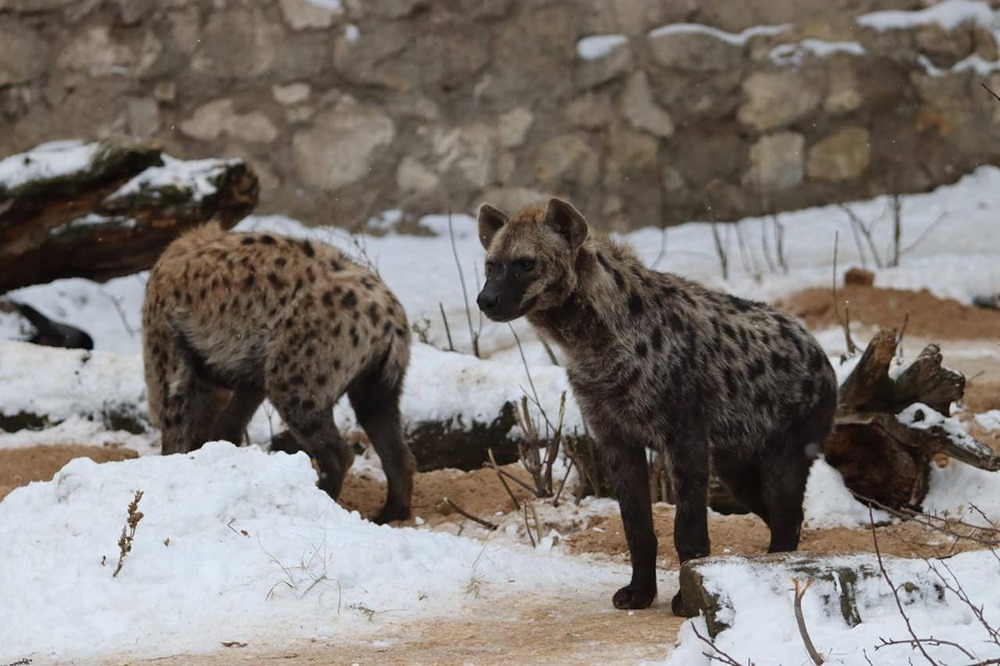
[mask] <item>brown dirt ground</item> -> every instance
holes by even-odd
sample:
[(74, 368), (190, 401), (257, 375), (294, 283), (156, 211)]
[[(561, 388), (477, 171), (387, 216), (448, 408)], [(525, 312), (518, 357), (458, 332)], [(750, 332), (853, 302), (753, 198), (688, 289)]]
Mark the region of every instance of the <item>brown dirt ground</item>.
[[(226, 649), (214, 655), (178, 655), (171, 658), (141, 661), (123, 657), (118, 663), (201, 664), (257, 663), (340, 664), (636, 663), (645, 659), (663, 659), (682, 621), (673, 617), (662, 598), (648, 611), (629, 614), (612, 610), (608, 599), (578, 600), (527, 598), (484, 618), (391, 625), (378, 634), (379, 643), (335, 644), (318, 641), (266, 648)], [(974, 308), (934, 297), (929, 293), (851, 286), (839, 293), (850, 303), (851, 320), (875, 327), (898, 326), (908, 312), (907, 336), (941, 343), (946, 363), (969, 377), (964, 401), (970, 414), (1000, 408), (1000, 349), (996, 355), (949, 359), (949, 348), (970, 340), (1000, 342), (1000, 312)], [(446, 470), (417, 474), (413, 509), (433, 528), (469, 523), (444, 498), (476, 517), (494, 521), (496, 512), (509, 513), (514, 505), (492, 470), (465, 472)], [(0, 497), (29, 481), (49, 479), (70, 459), (84, 454), (100, 462), (135, 456), (134, 452), (122, 449), (57, 445), (0, 451)], [(761, 520), (747, 516), (712, 516), (709, 527), (715, 553), (753, 554), (765, 551), (769, 535)], [(567, 536), (564, 543), (571, 552), (627, 562), (627, 549), (618, 516), (598, 516), (584, 529)], [(957, 549), (940, 537), (911, 522), (878, 527), (877, 534), (881, 552), (913, 557), (942, 555)], [(873, 551), (873, 535), (869, 529), (804, 530), (801, 550), (815, 553)], [(779, 305), (803, 318), (812, 329), (836, 325), (829, 290), (805, 290)], [(374, 515), (383, 500), (384, 487), (373, 479), (351, 475), (344, 487), (341, 503), (366, 515)], [(654, 509), (661, 567), (676, 568), (672, 544), (673, 508), (659, 504)], [(1000, 432), (988, 433), (974, 425), (972, 434), (1000, 451)], [(524, 491), (514, 490), (523, 499)]]

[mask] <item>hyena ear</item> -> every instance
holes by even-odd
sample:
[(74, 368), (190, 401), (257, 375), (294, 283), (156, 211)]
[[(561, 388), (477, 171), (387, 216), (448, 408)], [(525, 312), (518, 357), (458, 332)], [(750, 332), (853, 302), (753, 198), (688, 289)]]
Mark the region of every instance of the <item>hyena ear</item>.
[(544, 222), (545, 226), (551, 229), (564, 238), (569, 245), (571, 250), (575, 251), (584, 241), (588, 234), (588, 226), (586, 220), (576, 208), (567, 202), (553, 197), (549, 202)]
[(491, 242), (494, 236), (507, 221), (509, 217), (504, 211), (485, 203), (480, 206), (478, 214), (478, 220), (479, 238), (485, 250), (488, 249)]

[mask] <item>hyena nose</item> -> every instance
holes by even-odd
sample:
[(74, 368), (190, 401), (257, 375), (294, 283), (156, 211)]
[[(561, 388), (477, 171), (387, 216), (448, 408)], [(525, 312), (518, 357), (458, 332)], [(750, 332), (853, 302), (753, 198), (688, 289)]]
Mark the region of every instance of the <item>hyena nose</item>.
[(482, 311), (488, 313), (494, 310), (498, 304), (499, 294), (495, 293), (488, 293), (485, 289), (477, 296), (477, 304)]

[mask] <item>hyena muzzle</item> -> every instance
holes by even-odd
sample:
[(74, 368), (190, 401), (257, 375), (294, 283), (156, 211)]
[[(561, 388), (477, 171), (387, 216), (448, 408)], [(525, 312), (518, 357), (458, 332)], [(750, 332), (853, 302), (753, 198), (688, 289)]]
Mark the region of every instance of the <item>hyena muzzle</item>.
[[(486, 251), (486, 280), (477, 302), (482, 311), (493, 321), (508, 321), (525, 315), (540, 333), (563, 348), (570, 383), (587, 424), (611, 473), (633, 566), (631, 582), (612, 597), (617, 608), (647, 608), (656, 596), (656, 548), (647, 465), (647, 448), (661, 451), (667, 461), (676, 497), (674, 543), (681, 563), (710, 554), (706, 507), (710, 464), (733, 494), (768, 525), (771, 536), (769, 552), (794, 550), (798, 546), (803, 515), (802, 502), (810, 466), (831, 430), (837, 397), (835, 373), (818, 343), (796, 320), (767, 306), (706, 288), (676, 275), (654, 271), (642, 264), (629, 247), (591, 231), (582, 215), (568, 203), (553, 198), (547, 206), (529, 206), (512, 217), (485, 203), (479, 210), (479, 237)], [(679, 615), (685, 608), (678, 592), (671, 605)]]
[(266, 233), (226, 233), (216, 224), (209, 224), (182, 235), (165, 250), (150, 273), (142, 312), (145, 374), (151, 419), (162, 431), (162, 453), (188, 452), (218, 438), (239, 444), (251, 417), (266, 397), (289, 428), (272, 442), (272, 449), (307, 451), (319, 468), (321, 487), (336, 500), (354, 455), (333, 421), (332, 407), (346, 392), (357, 418), (379, 456), (387, 479), (387, 498), (377, 523), (409, 518), (415, 460), (403, 440), (399, 402), (409, 358), (409, 331), (403, 307), (376, 274), (346, 258), (339, 250), (325, 244)]

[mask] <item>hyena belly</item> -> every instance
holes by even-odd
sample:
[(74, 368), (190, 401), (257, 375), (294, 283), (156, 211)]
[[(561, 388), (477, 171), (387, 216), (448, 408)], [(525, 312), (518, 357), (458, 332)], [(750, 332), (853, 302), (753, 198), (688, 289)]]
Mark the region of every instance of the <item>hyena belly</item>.
[[(569, 377), (582, 413), (608, 467), (618, 500), (632, 562), (632, 580), (612, 597), (617, 608), (646, 608), (657, 594), (655, 566), (657, 542), (653, 526), (646, 451), (654, 448), (665, 453), (677, 498), (674, 541), (680, 562), (708, 555), (707, 496), (710, 465), (738, 498), (768, 523), (771, 533), (770, 551), (792, 550), (798, 546), (804, 489), (810, 465), (830, 431), (837, 398), (834, 372), (816, 341), (797, 322), (763, 305), (713, 291), (678, 276), (647, 269), (628, 247), (591, 232), (584, 217), (568, 203), (553, 198), (547, 206), (530, 206), (511, 216), (485, 204), (479, 214), (480, 239), (487, 252), (487, 280), (476, 302), (491, 320), (504, 322), (523, 316), (565, 351)], [(679, 592), (671, 605), (677, 614), (685, 610)]]
[(354, 456), (333, 422), (332, 407), (346, 392), (358, 419), (380, 457), (388, 482), (387, 502), (377, 520), (382, 522), (409, 517), (414, 461), (402, 438), (399, 398), (409, 358), (409, 337), (405, 312), (388, 288), (370, 271), (348, 260), (332, 246), (263, 233), (241, 234), (223, 232), (217, 225), (208, 225), (181, 236), (166, 249), (149, 276), (143, 310), (143, 344), (146, 379), (151, 418), (162, 431), (162, 453), (188, 452), (215, 438), (240, 442), (250, 418), (266, 397), (289, 428), (288, 432), (271, 444), (276, 448), (305, 450), (317, 463), (323, 487), (335, 500)]

